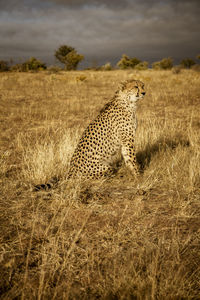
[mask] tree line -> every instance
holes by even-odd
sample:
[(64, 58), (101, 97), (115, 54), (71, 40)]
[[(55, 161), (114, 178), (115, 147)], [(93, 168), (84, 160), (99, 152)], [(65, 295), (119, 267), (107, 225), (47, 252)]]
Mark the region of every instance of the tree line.
[[(64, 70), (68, 71), (72, 70), (76, 70), (80, 62), (84, 59), (83, 55), (78, 53), (73, 47), (66, 45), (62, 45), (55, 51), (54, 55), (59, 62), (64, 65)], [(46, 63), (42, 62), (35, 57), (31, 57), (31, 58), (22, 63), (15, 64), (10, 66), (8, 62), (0, 59), (0, 72), (11, 71), (22, 72), (33, 71), (37, 71), (46, 70), (47, 68)], [(149, 68), (149, 63), (146, 61), (142, 61), (135, 57), (130, 57), (124, 53), (115, 68), (109, 62), (104, 65), (99, 67), (88, 68), (86, 69), (105, 70), (111, 70), (117, 68), (124, 70), (127, 69), (145, 70)], [(152, 63), (151, 67), (156, 70), (168, 70), (173, 68), (173, 58), (169, 57)], [(179, 66), (176, 66), (177, 72), (179, 68), (187, 68), (189, 69), (195, 65), (196, 65), (195, 60), (191, 58), (182, 59)], [(51, 66), (47, 70), (51, 70), (55, 72), (62, 69), (56, 66)], [(200, 54), (195, 57), (200, 61)]]

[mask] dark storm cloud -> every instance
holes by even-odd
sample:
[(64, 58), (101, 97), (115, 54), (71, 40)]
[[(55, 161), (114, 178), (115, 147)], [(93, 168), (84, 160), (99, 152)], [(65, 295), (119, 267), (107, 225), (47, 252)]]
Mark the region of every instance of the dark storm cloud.
[(44, 1), (52, 2), (66, 6), (77, 7), (97, 6), (101, 6), (103, 5), (109, 7), (124, 7), (128, 5), (130, 1), (128, 0), (121, 1), (119, 0), (86, 0), (88, 1), (80, 0), (46, 0)]
[[(152, 4), (156, 4), (160, 2), (164, 2), (165, 1), (153, 0), (109, 0), (86, 0), (88, 1), (82, 0), (46, 0), (44, 1), (52, 2), (68, 6), (68, 5), (73, 6), (73, 5), (77, 6), (92, 5), (101, 5), (103, 4), (107, 6), (113, 5), (111, 6), (115, 7), (113, 6), (123, 5), (140, 4), (144, 3), (146, 7), (147, 6), (151, 6)], [(187, 2), (199, 4), (199, 0), (166, 0), (165, 2), (172, 3), (170, 4), (185, 3)]]
[(56, 48), (62, 44), (67, 44), (76, 48), (78, 52), (82, 53), (88, 61), (96, 60), (100, 63), (108, 61), (115, 62), (125, 53), (132, 56), (136, 56), (144, 60), (157, 60), (167, 56), (171, 56), (177, 58), (182, 58), (188, 56), (192, 57), (200, 52), (199, 37), (199, 26), (200, 2), (196, 0), (170, 0), (162, 1), (148, 0), (150, 1), (128, 0), (124, 1), (112, 0), (108, 1), (104, 0), (89, 0), (85, 1), (79, 0), (46, 0), (42, 1), (36, 0), (0, 0), (0, 59), (17, 58), (26, 58), (31, 56), (35, 56), (49, 62), (54, 63), (54, 59), (53, 55)]

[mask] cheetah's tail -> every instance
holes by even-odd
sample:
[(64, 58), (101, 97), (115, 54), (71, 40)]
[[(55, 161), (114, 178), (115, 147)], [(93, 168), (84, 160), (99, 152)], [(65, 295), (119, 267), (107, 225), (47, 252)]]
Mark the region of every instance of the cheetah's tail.
[(36, 185), (34, 187), (34, 191), (38, 191), (43, 190), (47, 191), (51, 189), (56, 187), (60, 179), (59, 178), (59, 177), (54, 176), (54, 177), (50, 179), (47, 183)]

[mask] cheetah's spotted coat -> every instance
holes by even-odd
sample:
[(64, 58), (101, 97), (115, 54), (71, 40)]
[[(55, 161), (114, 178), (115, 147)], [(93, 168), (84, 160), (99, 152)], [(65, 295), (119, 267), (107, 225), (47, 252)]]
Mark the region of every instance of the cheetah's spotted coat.
[(136, 162), (135, 148), (134, 141), (137, 124), (136, 115), (136, 105), (138, 100), (143, 98), (145, 94), (144, 85), (141, 81), (135, 80), (129, 80), (122, 83), (120, 87), (115, 94), (114, 98), (104, 106), (94, 121), (90, 123), (84, 132), (76, 148), (71, 160), (68, 178), (78, 176), (90, 179), (97, 179), (111, 174), (115, 171), (118, 164), (123, 158), (127, 167), (130, 169), (133, 174), (138, 174), (138, 170)]

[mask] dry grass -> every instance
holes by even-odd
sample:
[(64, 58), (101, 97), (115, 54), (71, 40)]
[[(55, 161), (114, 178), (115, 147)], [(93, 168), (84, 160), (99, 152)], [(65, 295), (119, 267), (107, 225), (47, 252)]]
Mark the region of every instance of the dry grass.
[[(135, 72), (123, 71), (97, 72), (72, 72), (56, 74), (38, 73), (23, 74), (7, 73), (0, 73), (0, 107), (1, 113), (0, 132), (1, 138), (0, 161), (1, 248), (0, 261), (1, 267), (0, 286), (2, 299), (199, 299), (200, 291), (200, 154), (200, 75), (194, 71), (181, 71), (178, 75), (168, 71), (148, 71)], [(112, 95), (119, 82), (130, 77), (142, 80), (146, 84), (147, 95), (138, 108), (137, 158), (143, 174), (135, 181), (123, 166), (116, 176), (108, 180), (87, 183), (67, 182), (66, 177), (70, 157), (81, 133), (85, 127)], [(53, 176), (60, 176), (60, 181), (57, 187), (47, 192), (33, 192), (33, 185), (44, 182)]]

